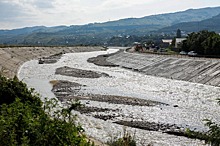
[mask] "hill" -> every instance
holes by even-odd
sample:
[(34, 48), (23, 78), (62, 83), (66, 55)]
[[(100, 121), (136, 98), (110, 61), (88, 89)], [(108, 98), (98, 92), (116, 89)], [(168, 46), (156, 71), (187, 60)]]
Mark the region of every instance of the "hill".
[(141, 36), (149, 34), (163, 28), (175, 25), (182, 24), (189, 22), (199, 22), (213, 17), (220, 14), (220, 7), (215, 7), (213, 8), (190, 9), (188, 10), (179, 12), (163, 14), (155, 15), (148, 16), (140, 18), (131, 18), (123, 19), (115, 21), (111, 21), (103, 23), (93, 23), (85, 25), (60, 26), (54, 27), (37, 26), (11, 30), (0, 30), (0, 44), (10, 44), (33, 45), (77, 45), (81, 44), (88, 45), (104, 44), (107, 41), (114, 36), (119, 36), (134, 35)]
[(166, 32), (164, 33), (174, 32), (178, 29), (181, 29), (183, 31), (187, 32), (187, 33), (199, 31), (203, 30), (207, 30), (211, 31), (220, 32), (220, 14), (218, 15), (213, 17), (205, 20), (192, 22), (179, 23), (159, 30), (158, 32)]

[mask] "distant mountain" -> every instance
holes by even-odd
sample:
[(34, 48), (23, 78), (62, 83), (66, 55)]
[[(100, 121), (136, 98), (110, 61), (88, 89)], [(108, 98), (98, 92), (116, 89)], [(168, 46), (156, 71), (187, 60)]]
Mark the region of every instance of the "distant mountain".
[(140, 18), (131, 18), (123, 19), (115, 21), (94, 24), (94, 26), (99, 26), (103, 27), (110, 26), (125, 26), (150, 25), (154, 24), (155, 25), (162, 26), (167, 25), (167, 26), (183, 22), (200, 21), (205, 19), (210, 18), (219, 14), (220, 12), (220, 7), (214, 7), (212, 8), (208, 7), (210, 8), (193, 9), (189, 9), (185, 11), (182, 11), (173, 13), (161, 14), (148, 16)]
[(220, 33), (220, 14), (218, 15), (213, 17), (205, 20), (192, 22), (179, 23), (168, 27), (166, 27), (162, 29), (158, 30), (158, 32), (166, 32), (164, 33), (174, 32), (178, 29), (179, 29), (187, 33), (194, 32), (202, 30), (206, 30), (213, 31)]
[(212, 8), (191, 9), (184, 11), (173, 13), (161, 14), (157, 15), (153, 15), (140, 18), (131, 18), (123, 19), (115, 21), (111, 21), (103, 23), (93, 23), (85, 25), (73, 25), (68, 27), (66, 26), (49, 27), (41, 26), (23, 28), (19, 29), (9, 30), (0, 30), (0, 44), (17, 44), (34, 45), (38, 44), (45, 45), (61, 45), (92, 44), (100, 44), (108, 41), (111, 37), (116, 36), (136, 35), (139, 36), (145, 35), (151, 33), (152, 31), (156, 32), (159, 30), (169, 31), (174, 29), (169, 30), (169, 26), (176, 26), (180, 24), (187, 24), (187, 22), (201, 22), (207, 19), (213, 19), (216, 15), (220, 14), (220, 7), (216, 7)]
[(113, 21), (102, 23), (96, 23), (80, 26), (72, 26), (65, 30), (63, 31), (73, 32), (82, 34), (95, 33), (106, 33), (106, 34), (110, 33), (110, 35), (114, 34), (129, 35), (144, 35), (149, 32), (153, 31), (182, 22), (186, 22), (199, 21), (207, 19), (217, 15), (220, 14), (220, 7), (215, 7), (213, 8), (191, 9), (184, 11), (173, 13), (161, 14), (157, 15), (153, 15), (140, 18), (130, 18)]
[(51, 27), (39, 26), (35, 26), (33, 27), (27, 27), (18, 29), (8, 30), (0, 30), (0, 35), (17, 35), (28, 34), (36, 32), (54, 32), (59, 31), (63, 29), (67, 28), (67, 26), (59, 26)]

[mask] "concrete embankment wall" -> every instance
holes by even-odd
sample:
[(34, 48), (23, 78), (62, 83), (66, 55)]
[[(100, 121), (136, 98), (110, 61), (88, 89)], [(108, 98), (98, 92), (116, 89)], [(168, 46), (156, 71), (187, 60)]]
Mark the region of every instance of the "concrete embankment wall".
[(47, 57), (58, 53), (65, 53), (82, 52), (95, 51), (99, 51), (105, 49), (102, 47), (14, 47), (10, 48), (0, 48), (0, 73), (5, 76), (9, 78), (10, 78), (14, 77), (17, 73), (19, 69), (19, 67), (25, 62), (34, 59), (38, 59), (43, 57)]
[(220, 87), (220, 59), (209, 59), (192, 57), (168, 56), (163, 55), (145, 54), (122, 52), (108, 58), (107, 61), (113, 63), (122, 67), (138, 71), (148, 75), (163, 77), (172, 79), (181, 80), (197, 83), (199, 83), (216, 86)]

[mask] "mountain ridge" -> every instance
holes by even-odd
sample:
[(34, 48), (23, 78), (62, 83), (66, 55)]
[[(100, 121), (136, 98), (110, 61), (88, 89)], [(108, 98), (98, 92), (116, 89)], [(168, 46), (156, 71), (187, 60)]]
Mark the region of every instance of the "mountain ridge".
[(60, 44), (58, 45), (90, 44), (97, 44), (106, 42), (109, 39), (114, 36), (119, 36), (134, 35), (141, 36), (151, 34), (152, 32), (161, 33), (158, 30), (182, 23), (195, 22), (199, 22), (204, 20), (209, 19), (220, 14), (220, 7), (206, 7), (208, 8), (194, 9), (189, 9), (184, 11), (176, 12), (154, 15), (147, 16), (139, 18), (128, 18), (112, 21), (101, 23), (92, 23), (84, 25), (59, 26), (50, 27), (42, 26), (29, 27), (17, 29), (9, 30), (0, 30), (0, 44), (44, 44), (53, 45)]
[(181, 29), (183, 31), (188, 33), (196, 31), (206, 30), (220, 32), (220, 14), (218, 14), (218, 15), (211, 18), (200, 21), (190, 22), (180, 23), (158, 30), (160, 32), (173, 32), (177, 30), (177, 29)]

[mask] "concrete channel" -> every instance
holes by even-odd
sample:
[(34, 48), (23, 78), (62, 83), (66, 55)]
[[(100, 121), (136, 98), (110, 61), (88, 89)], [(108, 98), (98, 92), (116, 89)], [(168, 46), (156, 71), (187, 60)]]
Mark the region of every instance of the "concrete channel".
[(0, 74), (1, 74), (6, 77), (11, 78), (12, 78), (16, 75), (18, 71), (20, 66), (25, 62), (34, 59), (38, 59), (43, 57), (47, 57), (55, 54), (62, 53), (68, 53), (81, 52), (100, 51), (104, 49), (103, 47), (83, 47), (79, 46), (81, 47), (12, 47), (0, 48)]
[(187, 81), (191, 82), (198, 83), (220, 87), (220, 59), (209, 59), (205, 58), (187, 57), (180, 57), (168, 55), (159, 55), (151, 54), (143, 53), (145, 54), (135, 53), (130, 53), (125, 51), (109, 57), (107, 60), (108, 61), (124, 68), (131, 69), (142, 73), (148, 75), (156, 76), (179, 80)]
[[(193, 58), (191, 57), (181, 57), (161, 55), (149, 54), (131, 53), (124, 51), (111, 56), (106, 60), (121, 67), (133, 70), (148, 75), (156, 76), (161, 77), (198, 83), (220, 87), (220, 59)], [(100, 51), (104, 49), (103, 47), (14, 47), (10, 48), (0, 48), (0, 73), (5, 76), (9, 78), (14, 77), (17, 73), (21, 65), (25, 62), (34, 59), (38, 59), (43, 57), (47, 57), (59, 53), (68, 53), (81, 52), (96, 51)]]

